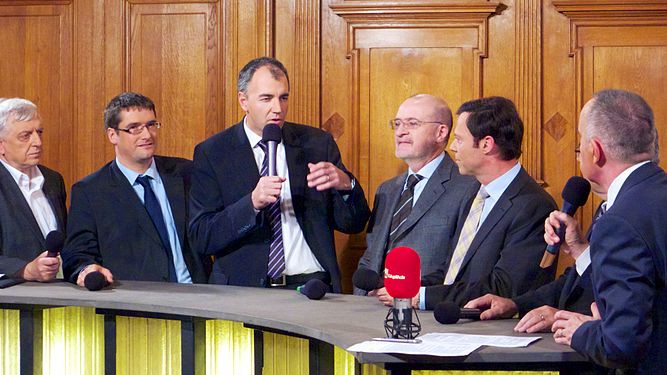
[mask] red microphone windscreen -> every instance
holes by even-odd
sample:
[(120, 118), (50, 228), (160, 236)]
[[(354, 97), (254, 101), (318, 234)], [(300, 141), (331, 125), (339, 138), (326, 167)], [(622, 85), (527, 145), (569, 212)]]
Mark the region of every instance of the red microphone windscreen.
[(420, 286), (420, 260), (419, 256), (413, 249), (406, 247), (397, 247), (390, 251), (386, 257), (384, 273), (384, 284), (388, 294), (394, 298), (412, 298), (418, 294)]

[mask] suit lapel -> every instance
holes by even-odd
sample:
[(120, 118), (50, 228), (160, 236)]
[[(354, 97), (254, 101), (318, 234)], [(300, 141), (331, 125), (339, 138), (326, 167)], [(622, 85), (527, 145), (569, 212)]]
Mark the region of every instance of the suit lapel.
[(116, 161), (112, 161), (109, 166), (111, 191), (121, 210), (127, 212), (133, 212), (134, 214), (128, 216), (133, 216), (136, 220), (139, 226), (153, 241), (162, 246), (162, 242), (156, 229), (139, 197), (125, 176), (116, 165)]
[(176, 228), (179, 239), (181, 245), (185, 244), (184, 239), (186, 222), (181, 219), (186, 217), (185, 196), (186, 198), (183, 180), (180, 175), (172, 173), (164, 166), (164, 160), (156, 156), (155, 159), (157, 169), (164, 186), (172, 213), (172, 215)]
[(65, 217), (66, 213), (62, 211), (63, 207), (59, 199), (60, 190), (55, 181), (47, 177), (43, 170), (42, 173), (44, 175), (45, 181), (42, 190), (50, 205), (56, 219), (58, 231), (65, 232)]
[[(481, 225), (474, 238), (465, 256), (460, 269), (462, 270), (474, 255), (488, 235), (512, 206), (512, 200), (519, 192), (526, 182), (529, 177), (522, 167), (519, 173), (507, 188)], [(463, 272), (459, 271), (459, 275)]]
[(229, 181), (230, 184), (240, 184), (235, 187), (231, 186), (232, 191), (252, 192), (260, 179), (259, 170), (256, 166), (255, 157), (250, 143), (244, 130), (243, 121), (233, 126), (235, 136), (232, 150), (225, 150), (225, 158), (229, 158), (229, 165), (236, 166), (235, 172), (237, 176)]
[(376, 238), (382, 241), (380, 248), (379, 246), (377, 251), (380, 261), (379, 265), (383, 262), (384, 254), (392, 249), (387, 248), (393, 215), (404, 187), (407, 176), (407, 171), (393, 180), (391, 184), (387, 188), (385, 205), (387, 210), (384, 213), (384, 217), (381, 219), (383, 224)]
[[(452, 164), (451, 160), (445, 152), (445, 157), (438, 166), (431, 177), (427, 180), (427, 184), (422, 191), (410, 214), (403, 225), (398, 229), (397, 240), (406, 232), (415, 225), (424, 214), (430, 209), (446, 190), (445, 183), (451, 179)], [(399, 191), (399, 197), (401, 192)]]
[(299, 202), (304, 201), (296, 197), (304, 197), (306, 188), (307, 164), (300, 139), (289, 123), (285, 123), (282, 129), (286, 158), (289, 174), (290, 186), (290, 190), (297, 218), (301, 224), (303, 210), (299, 207)]
[(43, 247), (45, 246), (45, 239), (33, 214), (23, 194), (10, 173), (5, 167), (4, 165), (0, 164), (0, 182), (2, 185), (2, 189), (6, 191), (6, 195), (13, 198), (8, 200), (8, 204), (18, 216), (22, 216), (27, 222), (35, 237), (38, 238)]

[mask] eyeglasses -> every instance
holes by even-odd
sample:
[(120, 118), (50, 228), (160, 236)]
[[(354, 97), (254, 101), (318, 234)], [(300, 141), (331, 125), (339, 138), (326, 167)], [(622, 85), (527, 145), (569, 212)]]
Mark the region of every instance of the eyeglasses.
[(435, 121), (422, 121), (418, 119), (414, 118), (400, 119), (396, 118), (389, 121), (389, 125), (392, 130), (395, 130), (401, 126), (402, 126), (406, 129), (410, 130), (415, 129), (419, 127), (425, 123), (429, 123), (444, 124), (443, 122)]
[(151, 121), (143, 124), (132, 124), (125, 128), (119, 128), (115, 129), (134, 135), (140, 135), (146, 127), (150, 131), (153, 129), (160, 129), (162, 125), (159, 121)]
[(579, 160), (581, 156), (581, 151), (579, 147), (576, 147), (575, 150), (575, 156), (577, 160)]

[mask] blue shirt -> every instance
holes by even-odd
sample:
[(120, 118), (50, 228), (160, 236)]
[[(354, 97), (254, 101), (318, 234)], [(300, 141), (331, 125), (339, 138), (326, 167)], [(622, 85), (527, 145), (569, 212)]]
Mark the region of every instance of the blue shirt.
[(136, 181), (137, 177), (145, 175), (151, 177), (150, 184), (159, 202), (168, 232), (169, 240), (177, 278), (179, 283), (192, 283), (191, 277), (188, 270), (183, 257), (181, 245), (178, 236), (173, 216), (164, 185), (157, 170), (154, 159), (153, 159), (149, 168), (142, 174), (137, 173), (127, 168), (116, 158), (116, 164), (132, 186), (142, 203), (144, 202), (144, 188)]

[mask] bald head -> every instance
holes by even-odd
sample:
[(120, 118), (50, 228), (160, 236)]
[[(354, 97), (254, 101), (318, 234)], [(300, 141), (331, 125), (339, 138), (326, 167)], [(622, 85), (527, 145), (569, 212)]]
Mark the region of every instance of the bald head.
[(394, 132), (396, 151), (396, 156), (406, 162), (414, 172), (418, 170), (432, 160), (441, 155), (448, 141), (452, 125), (452, 113), (446, 102), (440, 98), (426, 94), (419, 94), (406, 99), (399, 108), (396, 115), (396, 120), (400, 120), (401, 126), (395, 126)]

